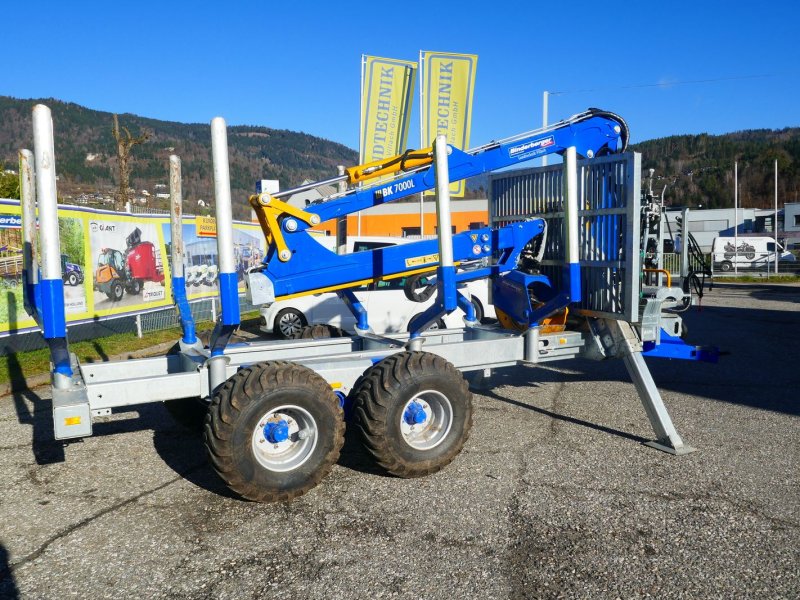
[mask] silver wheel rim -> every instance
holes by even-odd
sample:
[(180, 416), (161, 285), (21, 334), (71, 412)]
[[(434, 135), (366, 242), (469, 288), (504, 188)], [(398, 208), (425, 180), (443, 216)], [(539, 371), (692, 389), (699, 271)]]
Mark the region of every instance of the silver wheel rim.
[[(440, 392), (433, 390), (426, 390), (416, 394), (404, 405), (400, 415), (400, 431), (405, 442), (414, 449), (421, 450), (429, 450), (439, 445), (448, 435), (453, 423), (453, 413), (452, 406), (447, 397)], [(420, 405), (425, 414), (424, 422), (417, 424), (409, 424), (405, 418), (406, 413), (414, 403)]]
[(279, 328), (282, 334), (289, 337), (299, 332), (302, 328), (302, 321), (299, 315), (293, 312), (289, 312), (281, 316), (279, 320)]
[[(315, 420), (307, 410), (295, 405), (282, 405), (266, 413), (260, 418), (252, 435), (251, 445), (254, 456), (259, 464), (266, 469), (276, 472), (287, 472), (298, 468), (308, 460), (316, 447), (319, 435)], [(265, 436), (265, 428), (269, 422), (277, 423), (283, 420), (288, 424), (288, 439), (272, 444)]]

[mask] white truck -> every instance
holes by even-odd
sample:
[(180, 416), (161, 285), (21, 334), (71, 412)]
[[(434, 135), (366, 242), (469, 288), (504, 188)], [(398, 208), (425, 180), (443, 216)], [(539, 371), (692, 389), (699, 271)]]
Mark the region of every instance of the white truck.
[(733, 270), (734, 268), (753, 269), (765, 268), (769, 265), (774, 265), (775, 261), (796, 261), (795, 256), (778, 243), (771, 237), (739, 237), (737, 241), (734, 237), (727, 236), (715, 238), (712, 243), (712, 254), (714, 269), (726, 272)]

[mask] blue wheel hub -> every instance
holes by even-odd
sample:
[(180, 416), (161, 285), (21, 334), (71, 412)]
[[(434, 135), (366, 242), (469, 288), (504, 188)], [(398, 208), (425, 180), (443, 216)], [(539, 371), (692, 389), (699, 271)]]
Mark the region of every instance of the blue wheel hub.
[(280, 421), (274, 422), (268, 422), (263, 428), (264, 437), (269, 443), (274, 444), (286, 441), (289, 437), (289, 426), (286, 420), (282, 419)]
[(414, 401), (409, 404), (404, 412), (403, 417), (406, 424), (411, 425), (416, 425), (426, 422), (427, 416), (423, 407), (420, 403)]

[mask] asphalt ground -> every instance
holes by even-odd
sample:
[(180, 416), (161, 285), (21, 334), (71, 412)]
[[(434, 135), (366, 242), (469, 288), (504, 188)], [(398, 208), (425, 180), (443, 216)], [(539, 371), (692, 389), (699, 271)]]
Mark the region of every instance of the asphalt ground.
[(539, 368), (521, 367), (496, 373), (492, 390), (476, 394), (473, 432), (461, 455), (441, 473), (414, 481), (388, 477), (377, 470), (350, 436), (338, 464), (320, 486), (290, 504), (260, 505), (231, 497), (206, 464), (200, 435), (176, 423), (161, 404), (97, 421), (94, 437), (64, 445), (53, 440), (48, 390), (25, 391), (0, 399), (0, 598), (49, 598), (796, 598), (800, 596), (800, 426), (800, 286), (718, 285), (686, 316), (690, 342), (717, 345), (729, 353), (718, 365), (648, 360), (679, 434), (699, 451), (678, 458), (641, 445), (653, 434), (621, 361), (573, 361)]

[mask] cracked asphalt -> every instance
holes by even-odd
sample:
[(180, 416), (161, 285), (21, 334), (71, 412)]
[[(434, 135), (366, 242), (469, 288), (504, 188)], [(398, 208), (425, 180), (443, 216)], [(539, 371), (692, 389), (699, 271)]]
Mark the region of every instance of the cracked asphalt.
[(653, 433), (622, 363), (577, 361), (498, 371), (491, 389), (476, 394), (473, 432), (462, 454), (440, 474), (412, 481), (387, 477), (373, 466), (354, 439), (348, 438), (340, 462), (318, 488), (286, 505), (258, 505), (231, 496), (206, 464), (200, 435), (176, 423), (162, 405), (145, 406), (95, 422), (95, 437), (66, 444), (53, 441), (48, 390), (24, 391), (0, 399), (0, 598), (164, 598), (800, 598), (800, 426), (800, 286), (717, 285), (686, 317), (692, 343), (714, 344), (731, 353), (717, 365), (647, 360), (677, 429), (695, 453), (675, 458), (642, 445)]

